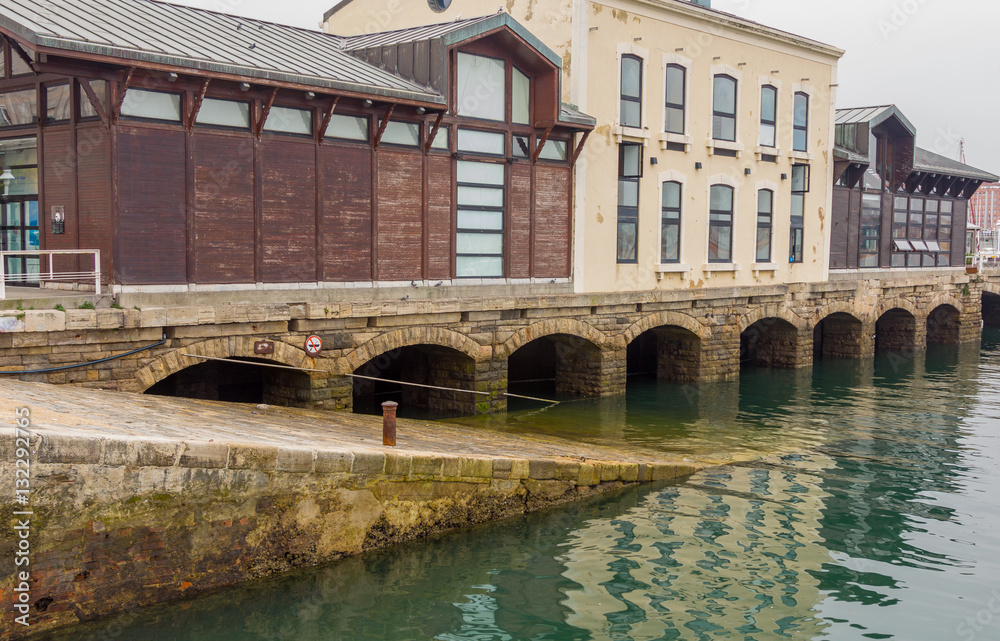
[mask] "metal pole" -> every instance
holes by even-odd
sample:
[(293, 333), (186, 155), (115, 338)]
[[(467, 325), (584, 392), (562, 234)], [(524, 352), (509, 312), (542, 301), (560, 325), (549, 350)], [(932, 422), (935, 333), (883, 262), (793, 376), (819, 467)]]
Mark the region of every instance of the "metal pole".
[(6, 290), (5, 257), (3, 253), (4, 252), (0, 252), (0, 300), (6, 299)]
[(392, 447), (396, 446), (396, 415), (398, 404), (392, 401), (386, 401), (381, 404), (383, 411), (383, 445)]

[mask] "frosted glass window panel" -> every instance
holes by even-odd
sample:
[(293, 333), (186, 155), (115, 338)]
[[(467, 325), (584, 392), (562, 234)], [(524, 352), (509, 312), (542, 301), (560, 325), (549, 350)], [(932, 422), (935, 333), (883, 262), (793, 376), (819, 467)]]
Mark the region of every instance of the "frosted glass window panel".
[(7, 203), (4, 208), (4, 215), (3, 220), (5, 226), (21, 226), (21, 203)]
[(505, 134), (465, 129), (459, 129), (458, 134), (457, 149), (461, 151), (491, 155), (504, 155), (505, 145)]
[(29, 125), (34, 123), (38, 113), (37, 96), (35, 89), (28, 90), (0, 93), (0, 128), (12, 126)]
[(772, 209), (773, 193), (769, 190), (760, 190), (758, 193), (758, 213), (770, 215)]
[(667, 209), (675, 209), (679, 210), (681, 202), (681, 187), (680, 183), (674, 182), (663, 182), (662, 208)]
[(539, 155), (540, 159), (559, 161), (566, 161), (568, 158), (568, 145), (566, 141), (552, 140), (547, 140)]
[(12, 76), (27, 75), (32, 73), (31, 67), (15, 52), (11, 50), (11, 58)]
[(729, 262), (731, 258), (731, 227), (725, 226), (711, 226), (709, 232), (709, 256), (710, 262)]
[(715, 185), (711, 187), (710, 196), (710, 209), (714, 211), (719, 211), (732, 213), (733, 199), (733, 191), (732, 187)]
[(504, 204), (504, 190), (499, 188), (489, 187), (473, 187), (460, 185), (458, 188), (458, 202), (459, 206), (483, 207), (495, 207), (502, 208)]
[(246, 102), (224, 100), (209, 98), (205, 98), (196, 119), (197, 124), (224, 126), (236, 128), (249, 129), (250, 125), (250, 104)]
[(626, 207), (638, 207), (638, 182), (630, 180), (619, 180), (619, 196), (618, 205)]
[(5, 71), (6, 67), (5, 62), (6, 58), (5, 57), (5, 53), (1, 42), (0, 45), (0, 78), (5, 78)]
[(505, 62), (502, 60), (459, 52), (457, 58), (458, 103), (458, 114), (464, 116), (499, 121), (505, 121), (506, 88), (505, 83)]
[(38, 184), (38, 168), (14, 168), (11, 170), (15, 177), (14, 181), (9, 181), (7, 195), (34, 195), (39, 193)]
[(515, 67), (512, 76), (512, 122), (519, 124), (530, 124), (530, 78), (525, 74)]
[(367, 142), (369, 139), (369, 119), (366, 117), (362, 117), (334, 114), (331, 118), (325, 133), (326, 137)]
[(420, 146), (420, 126), (416, 123), (408, 123), (395, 121), (391, 121), (387, 124), (380, 143), (416, 147)]
[[(90, 118), (97, 117), (98, 113), (82, 86), (79, 90), (79, 111), (80, 118)], [(107, 112), (107, 83), (103, 80), (90, 80), (85, 82), (89, 82), (90, 86), (106, 114)]]
[(71, 93), (69, 83), (46, 87), (46, 118), (47, 122), (52, 122), (65, 121), (70, 119), (71, 111)]
[(445, 126), (440, 127), (433, 140), (431, 146), (432, 149), (446, 150), (450, 150), (450, 128)]
[(272, 107), (265, 122), (264, 130), (269, 132), (308, 135), (313, 135), (312, 110), (308, 110), (284, 107)]
[(503, 271), (503, 257), (464, 256), (456, 256), (456, 273), (458, 277), (479, 277), (483, 278), (496, 277), (502, 277)]
[(760, 145), (768, 147), (776, 147), (776, 130), (774, 125), (762, 124), (760, 132)]
[(776, 91), (774, 87), (765, 85), (762, 89), (761, 114), (762, 121), (774, 123), (776, 120)]
[(713, 139), (735, 141), (736, 121), (736, 80), (728, 76), (716, 76), (714, 80), (713, 97)]
[(466, 161), (459, 161), (457, 164), (457, 178), (459, 183), (467, 183), (487, 185), (504, 185), (505, 168), (502, 164), (478, 162)]
[(181, 95), (179, 94), (149, 91), (137, 89), (128, 89), (121, 110), (121, 116), (176, 122), (181, 122)]
[(675, 66), (669, 66), (666, 72), (666, 103), (684, 106), (685, 99), (684, 90), (685, 76), (685, 72), (683, 68)]
[(463, 229), (471, 229), (492, 230), (501, 231), (503, 228), (503, 213), (499, 211), (467, 211), (459, 209), (458, 214), (458, 228)]
[(770, 245), (771, 237), (771, 231), (770, 227), (763, 227), (759, 226), (757, 229), (756, 250), (755, 258), (757, 262), (769, 262), (771, 253)]
[(462, 254), (502, 254), (503, 248), (503, 235), (496, 233), (474, 233), (458, 232), (456, 235), (456, 245), (457, 253)]
[(637, 222), (633, 220), (619, 220), (617, 231), (617, 262), (635, 262), (637, 258)]
[(680, 226), (675, 222), (663, 222), (661, 232), (661, 263), (679, 262), (679, 234)]

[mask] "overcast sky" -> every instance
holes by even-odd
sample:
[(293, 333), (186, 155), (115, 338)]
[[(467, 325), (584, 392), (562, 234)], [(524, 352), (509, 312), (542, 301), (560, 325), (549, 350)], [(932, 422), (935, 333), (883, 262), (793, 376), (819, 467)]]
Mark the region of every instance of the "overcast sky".
[[(966, 140), (966, 161), (973, 166), (1000, 174), (1000, 128), (996, 112), (1000, 106), (1000, 40), (995, 31), (1000, 22), (1000, 3), (984, 0), (842, 0), (838, 2), (811, 0), (713, 0), (715, 8), (845, 49), (846, 53), (839, 66), (838, 107), (896, 104), (917, 128), (917, 145), (957, 160), (961, 137)], [(218, 10), (254, 18), (315, 29), (336, 0), (293, 0), (276, 10), (274, 0), (178, 0), (182, 4)], [(402, 0), (421, 4), (424, 0)]]

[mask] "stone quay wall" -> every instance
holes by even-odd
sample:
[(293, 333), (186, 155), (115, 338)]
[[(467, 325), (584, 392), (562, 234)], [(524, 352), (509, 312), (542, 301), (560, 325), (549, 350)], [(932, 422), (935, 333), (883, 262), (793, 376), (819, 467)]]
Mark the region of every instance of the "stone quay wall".
[[(694, 465), (480, 457), (356, 450), (348, 451), (301, 449), (255, 444), (111, 438), (45, 432), (33, 434), (30, 567), (30, 628), (12, 624), (18, 577), (5, 572), (0, 580), (0, 601), (5, 604), (0, 638), (21, 638), (66, 626), (370, 550), (436, 532), (525, 513), (645, 481), (680, 480), (697, 471)], [(14, 497), (14, 435), (7, 430), (0, 438), (0, 496)], [(14, 536), (0, 539), (0, 559), (13, 565), (17, 543)], [(0, 520), (16, 524), (18, 507), (8, 497), (0, 505)]]
[[(485, 285), (482, 297), (422, 298), (423, 289), (379, 290), (380, 300), (371, 300), (372, 292), (357, 292), (366, 300), (261, 305), (225, 304), (157, 308), (0, 312), (0, 371), (49, 369), (106, 358), (159, 342), (166, 343), (130, 356), (84, 367), (20, 375), (20, 379), (97, 388), (143, 392), (171, 375), (203, 362), (200, 358), (252, 358), (255, 340), (275, 340), (275, 352), (257, 359), (316, 371), (272, 383), (266, 403), (335, 409), (352, 407), (353, 373), (378, 376), (404, 349), (416, 346), (433, 351), (417, 369), (425, 372), (425, 382), (486, 393), (481, 395), (423, 394), (434, 409), (451, 409), (463, 414), (496, 412), (505, 409), (510, 357), (537, 338), (553, 343), (557, 390), (568, 394), (613, 395), (625, 391), (629, 346), (648, 330), (656, 334), (659, 376), (685, 382), (712, 382), (737, 378), (743, 361), (774, 367), (809, 367), (816, 353), (833, 357), (869, 358), (877, 349), (922, 350), (929, 343), (966, 343), (980, 339), (983, 292), (1000, 293), (1000, 275), (969, 275), (953, 271), (883, 280), (838, 280), (820, 284), (600, 294), (492, 295)], [(304, 339), (313, 333), (323, 338), (324, 351), (314, 359), (304, 351)]]

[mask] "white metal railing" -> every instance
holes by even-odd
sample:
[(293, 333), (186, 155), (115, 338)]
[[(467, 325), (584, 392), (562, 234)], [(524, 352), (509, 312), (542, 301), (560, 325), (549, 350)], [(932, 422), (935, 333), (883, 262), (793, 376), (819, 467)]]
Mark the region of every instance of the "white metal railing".
[[(101, 275), (100, 250), (80, 250), (34, 250), (0, 251), (0, 299), (6, 299), (6, 288), (8, 284), (63, 281), (94, 280), (95, 295), (101, 295)], [(92, 271), (77, 271), (55, 272), (53, 268), (53, 256), (58, 255), (86, 255), (93, 255), (94, 261), (94, 267)], [(39, 256), (39, 272), (6, 273), (8, 256)], [(42, 269), (42, 257), (47, 257), (47, 270)]]

